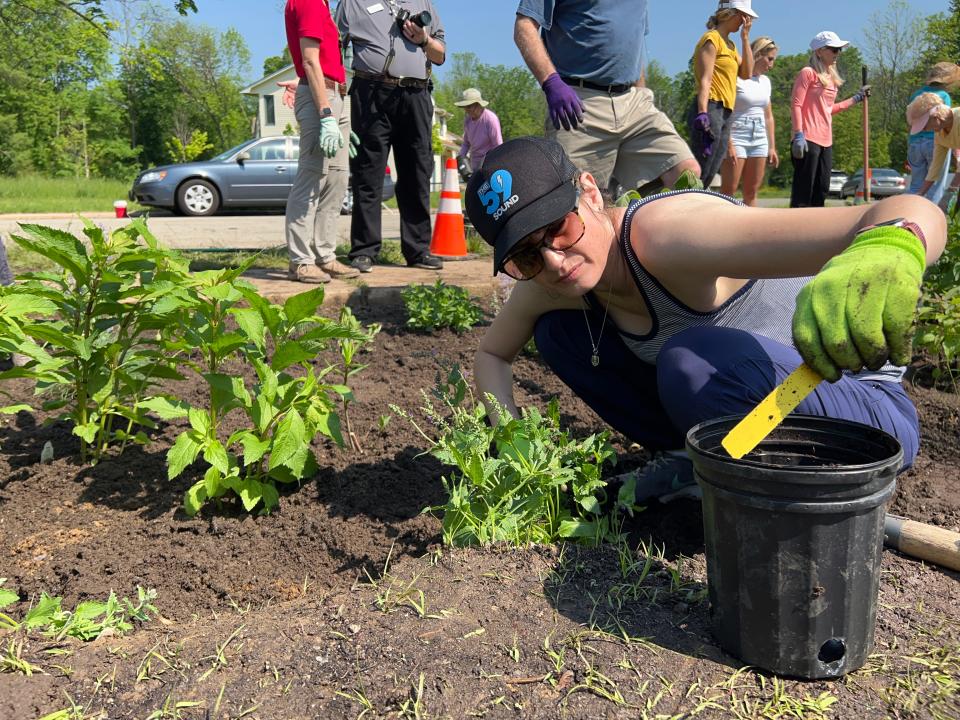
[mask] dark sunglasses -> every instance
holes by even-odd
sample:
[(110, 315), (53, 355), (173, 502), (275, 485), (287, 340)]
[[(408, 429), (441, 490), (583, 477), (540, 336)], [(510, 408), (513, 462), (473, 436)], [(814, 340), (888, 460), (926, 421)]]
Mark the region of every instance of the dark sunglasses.
[(835, 47), (827, 46), (827, 49), (837, 54), (841, 53), (843, 49), (842, 47)]
[(532, 279), (544, 269), (544, 261), (542, 251), (544, 247), (560, 252), (568, 250), (577, 244), (585, 234), (585, 225), (578, 212), (578, 206), (541, 230), (529, 235), (519, 243), (516, 249), (504, 260), (501, 271), (514, 279), (523, 281)]

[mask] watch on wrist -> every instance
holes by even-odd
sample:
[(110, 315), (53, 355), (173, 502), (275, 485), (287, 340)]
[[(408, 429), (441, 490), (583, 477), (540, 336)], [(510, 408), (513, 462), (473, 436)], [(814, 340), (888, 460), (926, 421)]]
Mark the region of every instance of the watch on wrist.
[(328, 106), (321, 109), (320, 114), (323, 117), (329, 117), (333, 115), (333, 113), (332, 108)]
[(901, 217), (868, 226), (861, 229), (856, 233), (858, 235), (871, 229), (888, 226), (899, 227), (908, 231), (915, 235), (922, 245), (926, 252), (927, 244), (924, 233), (918, 224)]

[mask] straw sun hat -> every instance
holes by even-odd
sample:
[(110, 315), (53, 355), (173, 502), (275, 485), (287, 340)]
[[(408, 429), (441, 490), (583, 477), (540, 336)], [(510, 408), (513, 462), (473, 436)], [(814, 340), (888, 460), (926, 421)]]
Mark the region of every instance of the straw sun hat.
[(907, 106), (906, 113), (907, 122), (910, 127), (911, 134), (915, 134), (924, 130), (924, 128), (932, 115), (937, 112), (939, 107), (945, 105), (944, 100), (937, 93), (927, 92), (920, 95), (916, 98)]
[(462, 92), (462, 100), (452, 103), (456, 106), (461, 107), (467, 107), (474, 104), (478, 104), (482, 107), (486, 107), (489, 103), (483, 99), (480, 91), (475, 88), (468, 88)]
[(926, 78), (927, 83), (934, 83), (944, 86), (952, 86), (960, 84), (960, 66), (951, 62), (939, 62), (932, 66), (928, 72)]

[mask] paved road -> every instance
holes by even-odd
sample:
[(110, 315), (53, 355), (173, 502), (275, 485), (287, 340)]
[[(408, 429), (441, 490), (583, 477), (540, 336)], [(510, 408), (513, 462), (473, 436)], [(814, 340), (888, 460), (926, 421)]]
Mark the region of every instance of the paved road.
[[(178, 249), (260, 249), (284, 245), (284, 218), (282, 214), (243, 214), (221, 215), (205, 218), (180, 217), (164, 211), (154, 211), (150, 216), (149, 227), (161, 242)], [(17, 221), (48, 225), (80, 235), (83, 226), (77, 215), (64, 213), (44, 215), (0, 215), (0, 236), (5, 237), (17, 231)], [(384, 208), (382, 217), (384, 239), (399, 239), (399, 215), (396, 210)], [(84, 216), (109, 230), (126, 223), (106, 213), (89, 213)], [(338, 244), (348, 244), (350, 216), (340, 216), (338, 227)], [(789, 203), (787, 198), (759, 199), (759, 205), (766, 207), (784, 207)], [(828, 200), (828, 206), (842, 205), (842, 201)]]
[[(163, 212), (155, 212), (150, 215), (149, 228), (161, 242), (176, 249), (257, 249), (270, 248), (284, 245), (284, 216), (280, 214), (245, 214), (223, 215), (202, 218), (182, 217)], [(18, 221), (52, 226), (78, 235), (82, 233), (83, 224), (77, 214), (64, 214), (42, 215), (0, 215), (0, 236), (6, 237), (18, 230)], [(399, 238), (399, 213), (395, 210), (384, 208), (382, 218), (384, 239)], [(83, 215), (109, 231), (129, 221), (117, 219), (108, 213), (90, 213)], [(349, 244), (350, 216), (340, 216), (338, 227), (338, 243)]]

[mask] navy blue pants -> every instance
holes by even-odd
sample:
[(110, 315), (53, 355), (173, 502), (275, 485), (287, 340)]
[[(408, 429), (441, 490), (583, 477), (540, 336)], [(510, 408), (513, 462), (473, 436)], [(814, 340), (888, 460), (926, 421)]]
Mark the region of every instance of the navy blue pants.
[[(651, 451), (682, 449), (687, 431), (697, 423), (727, 415), (746, 414), (802, 362), (795, 348), (741, 330), (713, 327), (690, 328), (674, 336), (662, 348), (655, 367), (638, 359), (609, 326), (599, 344), (599, 367), (591, 366), (592, 348), (582, 312), (563, 310), (545, 314), (538, 321), (534, 332), (538, 351), (554, 372), (610, 426)], [(851, 420), (881, 429), (897, 437), (904, 450), (904, 470), (912, 466), (919, 447), (919, 425), (915, 408), (899, 382), (865, 380), (846, 376), (836, 383), (823, 383), (797, 407), (795, 413)], [(597, 313), (590, 313), (593, 338), (600, 336), (601, 320)]]

